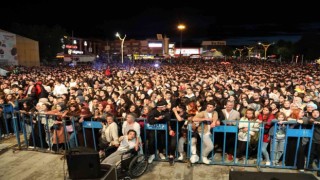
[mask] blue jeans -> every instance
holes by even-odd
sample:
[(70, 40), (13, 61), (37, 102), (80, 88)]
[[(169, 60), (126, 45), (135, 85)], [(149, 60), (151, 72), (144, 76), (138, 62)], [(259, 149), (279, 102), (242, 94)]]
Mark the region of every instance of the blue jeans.
[(76, 140), (76, 133), (74, 132), (72, 132), (70, 136), (69, 142), (70, 148), (74, 148), (77, 147)]
[(267, 150), (267, 147), (269, 143), (263, 142), (261, 150), (264, 157), (267, 162), (270, 162), (269, 154)]
[(273, 156), (273, 160), (274, 162), (278, 162), (283, 153), (284, 149), (285, 139), (275, 139), (274, 143), (272, 140), (271, 143), (271, 152)]

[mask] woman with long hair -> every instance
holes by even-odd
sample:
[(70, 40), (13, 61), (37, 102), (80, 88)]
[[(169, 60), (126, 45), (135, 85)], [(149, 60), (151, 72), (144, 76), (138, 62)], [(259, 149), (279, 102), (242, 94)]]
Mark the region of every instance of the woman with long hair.
[[(287, 144), (286, 153), (285, 165), (288, 166), (294, 166), (296, 165), (298, 170), (302, 172), (304, 171), (305, 160), (304, 149), (305, 151), (305, 146), (304, 146), (306, 142), (304, 142), (303, 138), (300, 138), (300, 140), (299, 144), (297, 144), (298, 138), (296, 137), (289, 137), (288, 140)], [(306, 124), (307, 123), (307, 119), (303, 119), (304, 115), (304, 111), (302, 109), (298, 108), (299, 109), (293, 109), (288, 121), (295, 122), (296, 122), (296, 124), (290, 125), (289, 128), (299, 129), (302, 124)], [(296, 164), (294, 164), (294, 163), (296, 159)]]
[(259, 121), (262, 123), (264, 123), (264, 128), (263, 141), (262, 145), (261, 150), (266, 162), (266, 165), (271, 165), (269, 154), (267, 148), (270, 141), (269, 132), (270, 127), (271, 129), (271, 121), (275, 118), (273, 114), (271, 112), (271, 108), (270, 108), (266, 106), (264, 107), (263, 107), (262, 111), (258, 116)]
[(62, 120), (64, 118), (67, 107), (66, 107), (65, 103), (61, 102), (60, 102), (56, 104), (56, 109), (51, 111), (47, 112), (48, 115), (52, 115), (54, 120), (54, 124), (50, 129), (53, 131), (52, 142), (53, 143), (52, 148), (53, 151), (57, 152), (60, 148), (65, 149), (66, 147), (65, 142), (66, 144), (66, 138), (67, 134), (65, 134), (64, 128)]

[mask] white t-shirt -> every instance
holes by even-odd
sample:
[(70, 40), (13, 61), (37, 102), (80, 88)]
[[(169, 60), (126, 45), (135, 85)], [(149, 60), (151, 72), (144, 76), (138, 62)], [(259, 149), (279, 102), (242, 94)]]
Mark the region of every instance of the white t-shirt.
[(118, 149), (116, 150), (119, 151), (128, 151), (129, 149), (133, 149), (135, 147), (136, 143), (136, 138), (133, 139), (129, 141), (128, 138), (128, 136), (124, 136), (123, 140), (122, 140)]

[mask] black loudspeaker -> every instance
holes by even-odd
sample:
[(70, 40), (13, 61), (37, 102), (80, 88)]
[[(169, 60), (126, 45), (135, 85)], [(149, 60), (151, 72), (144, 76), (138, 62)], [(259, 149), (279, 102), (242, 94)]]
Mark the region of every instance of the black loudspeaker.
[(73, 148), (68, 151), (66, 156), (69, 175), (69, 179), (92, 179), (99, 178), (101, 171), (100, 164), (100, 160), (98, 152), (92, 149), (88, 148)]
[(288, 173), (268, 172), (254, 172), (234, 171), (230, 171), (229, 176), (229, 180), (243, 180), (247, 179), (254, 180), (317, 180), (317, 179), (313, 174), (303, 173)]
[(115, 180), (119, 179), (117, 177), (117, 173), (116, 166), (114, 166), (106, 164), (101, 164), (101, 173), (103, 174), (101, 178), (99, 179), (102, 180)]

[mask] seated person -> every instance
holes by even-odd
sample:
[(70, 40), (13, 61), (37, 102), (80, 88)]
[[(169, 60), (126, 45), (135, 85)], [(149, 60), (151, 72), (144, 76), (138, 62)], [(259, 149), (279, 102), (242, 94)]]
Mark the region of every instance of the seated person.
[[(101, 122), (103, 127), (101, 131), (101, 136), (99, 140), (99, 154), (100, 158), (106, 157), (112, 153), (116, 151), (116, 149), (119, 145), (118, 138), (118, 126), (114, 120), (113, 116), (111, 114), (107, 114), (106, 116), (106, 120), (100, 119), (103, 121)], [(105, 149), (107, 149), (108, 147), (109, 149), (105, 155)]]
[(103, 160), (101, 164), (105, 164), (116, 165), (117, 162), (121, 161), (122, 154), (127, 151), (131, 149), (135, 148), (136, 151), (138, 151), (138, 147), (134, 145), (136, 145), (136, 138), (137, 134), (135, 130), (130, 129), (125, 136), (121, 136), (119, 139), (119, 141), (121, 141), (120, 145), (116, 152), (113, 153), (105, 159)]

